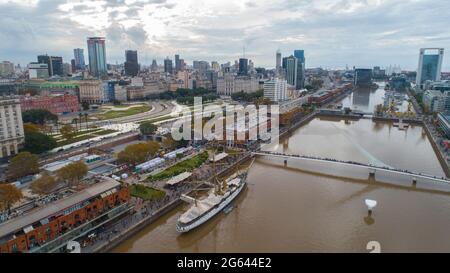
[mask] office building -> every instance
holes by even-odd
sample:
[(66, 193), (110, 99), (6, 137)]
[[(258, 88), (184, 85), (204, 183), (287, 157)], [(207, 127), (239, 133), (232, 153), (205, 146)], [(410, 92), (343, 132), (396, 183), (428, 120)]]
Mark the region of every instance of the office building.
[(157, 61), (154, 59), (153, 58), (152, 63), (150, 68), (151, 72), (156, 72), (158, 69)]
[(124, 67), (125, 71), (125, 75), (133, 77), (137, 76), (139, 72), (139, 67), (137, 51), (131, 50), (126, 50), (125, 53), (126, 63), (125, 61)]
[(304, 88), (305, 84), (305, 57), (304, 50), (295, 50), (294, 52), (294, 56), (297, 60), (297, 78), (295, 88), (298, 90), (300, 90)]
[(238, 75), (243, 76), (249, 75), (248, 74), (248, 59), (244, 58), (240, 58), (239, 61), (239, 66)]
[(282, 56), (280, 51), (279, 49), (276, 53), (276, 63), (275, 70), (276, 68), (276, 73), (279, 73), (281, 71), (282, 65), (281, 67), (281, 62)]
[(367, 87), (371, 85), (372, 83), (372, 69), (367, 69), (357, 68), (359, 69), (355, 69), (354, 76), (354, 82), (355, 86), (363, 87)]
[(99, 77), (107, 74), (106, 48), (105, 43), (105, 38), (101, 37), (90, 37), (87, 41), (88, 51), (89, 65), (89, 69), (92, 76)]
[(285, 59), (285, 65), (286, 79), (288, 84), (293, 86), (297, 86), (298, 72), (298, 59), (291, 55)]
[(15, 94), (15, 89), (14, 85), (7, 83), (0, 83), (0, 158), (11, 156), (18, 153), (19, 145), (23, 143), (24, 139), (24, 132), (22, 118), (22, 112), (19, 98)]
[(44, 63), (31, 63), (28, 65), (28, 69), (29, 79), (45, 79), (49, 78), (48, 65)]
[(178, 54), (176, 54), (175, 57), (175, 73), (176, 73), (181, 70), (181, 65), (180, 58)]
[(273, 79), (265, 82), (264, 85), (264, 97), (269, 99), (273, 102), (278, 102), (287, 100), (287, 81), (284, 79), (275, 78)]
[[(423, 83), (428, 80), (431, 81), (439, 81), (441, 78), (441, 71), (444, 52), (444, 48), (420, 48), (419, 63), (416, 78), (416, 84), (420, 87), (422, 87)], [(431, 51), (432, 53), (428, 53)]]
[(63, 77), (64, 75), (63, 65), (63, 61), (62, 57), (43, 55), (39, 55), (37, 58), (38, 63), (45, 64), (47, 64), (48, 68), (48, 73), (49, 77), (58, 76)]
[(172, 60), (167, 57), (164, 61), (164, 72), (169, 74), (173, 74), (173, 67)]
[(84, 50), (85, 49), (77, 48), (75, 49), (74, 50), (74, 59), (75, 69), (72, 71), (80, 70), (84, 70), (85, 68)]
[(14, 64), (8, 61), (4, 61), (0, 63), (0, 77), (9, 77), (14, 75), (15, 71), (15, 69)]
[(102, 82), (98, 80), (85, 80), (79, 82), (79, 97), (81, 102), (87, 101), (90, 104), (102, 104), (105, 100), (105, 95), (104, 88)]
[(220, 95), (224, 95), (229, 96), (234, 93), (241, 92), (251, 93), (259, 90), (259, 83), (258, 79), (245, 76), (236, 76), (232, 74), (227, 73), (222, 77), (217, 78), (217, 93)]

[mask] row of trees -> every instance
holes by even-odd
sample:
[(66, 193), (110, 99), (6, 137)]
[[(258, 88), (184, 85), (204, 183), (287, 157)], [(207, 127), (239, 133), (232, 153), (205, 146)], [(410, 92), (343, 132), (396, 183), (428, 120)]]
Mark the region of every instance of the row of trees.
[(128, 146), (122, 151), (118, 155), (118, 160), (123, 163), (134, 165), (136, 165), (144, 162), (150, 158), (156, 155), (160, 148), (160, 143), (153, 141), (148, 141), (150, 142), (134, 144)]
[[(32, 182), (30, 187), (33, 192), (37, 194), (47, 194), (54, 190), (59, 183), (59, 182), (63, 182), (70, 186), (75, 186), (79, 184), (88, 171), (87, 165), (82, 160), (77, 162), (74, 162), (62, 168), (57, 171), (56, 177), (43, 173), (39, 178)], [(23, 171), (28, 174), (36, 174), (39, 170), (37, 156), (31, 154), (27, 152), (22, 152), (12, 159), (10, 167), (8, 170), (8, 174), (18, 176), (18, 168), (19, 164), (23, 164)], [(12, 205), (23, 198), (23, 195), (20, 189), (11, 184), (0, 184), (0, 211), (8, 210), (9, 211)]]
[(247, 92), (242, 91), (235, 93), (234, 92), (231, 96), (231, 98), (236, 101), (253, 102), (256, 102), (256, 100), (264, 97), (264, 91), (262, 90), (257, 90), (259, 91), (249, 93)]

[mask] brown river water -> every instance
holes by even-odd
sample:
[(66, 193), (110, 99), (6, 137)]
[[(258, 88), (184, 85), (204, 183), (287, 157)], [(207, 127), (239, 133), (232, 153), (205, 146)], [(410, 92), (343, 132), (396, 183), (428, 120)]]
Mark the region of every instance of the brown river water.
[[(248, 187), (234, 202), (235, 207), (229, 215), (222, 213), (197, 229), (185, 234), (178, 234), (175, 229), (176, 220), (189, 205), (181, 205), (114, 249), (113, 252), (368, 252), (365, 247), (369, 241), (379, 241), (382, 252), (450, 252), (450, 193), (423, 189), (420, 180), (416, 187), (412, 187), (410, 178), (393, 175), (376, 174), (376, 181), (368, 177), (368, 170), (336, 166), (324, 163), (311, 163), (289, 160), (286, 167), (281, 159), (259, 157), (249, 171)], [(420, 126), (415, 126), (402, 131), (388, 123), (375, 123), (370, 120), (347, 121), (335, 119), (314, 119), (274, 146), (267, 149), (293, 154), (310, 155), (368, 163), (376, 163), (398, 168), (440, 176), (444, 174), (430, 143)], [(378, 200), (378, 204), (370, 218), (363, 201), (367, 198)], [(437, 185), (436, 189), (450, 190), (450, 185)]]

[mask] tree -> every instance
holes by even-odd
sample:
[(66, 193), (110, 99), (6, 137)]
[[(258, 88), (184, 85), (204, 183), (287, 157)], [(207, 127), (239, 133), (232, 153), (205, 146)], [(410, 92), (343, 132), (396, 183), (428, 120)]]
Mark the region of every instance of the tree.
[(39, 132), (39, 127), (36, 125), (32, 123), (25, 123), (23, 124), (24, 132), (25, 134), (30, 133), (35, 133)]
[(143, 162), (149, 158), (150, 156), (154, 156), (156, 154), (160, 147), (159, 143), (153, 141), (149, 141), (151, 142), (143, 143), (133, 144), (126, 147), (123, 151), (118, 154), (119, 161), (129, 164), (135, 165)]
[(3, 210), (7, 210), (9, 211), (12, 205), (18, 201), (23, 198), (22, 192), (16, 187), (14, 185), (10, 184), (0, 184), (0, 209)]
[(86, 164), (82, 161), (78, 161), (69, 164), (66, 166), (58, 170), (57, 173), (58, 178), (64, 181), (70, 186), (74, 186), (78, 185), (82, 178), (87, 174), (88, 170), (88, 168)]
[(147, 142), (148, 147), (149, 145), (149, 152), (150, 156), (155, 156), (158, 151), (159, 151), (160, 147), (161, 147), (159, 143), (155, 141), (149, 141), (150, 142)]
[(23, 112), (22, 115), (23, 122), (28, 123), (32, 123), (42, 125), (49, 121), (54, 121), (58, 119), (58, 117), (52, 113), (47, 110), (43, 109), (32, 109)]
[(72, 121), (72, 124), (75, 124), (75, 129), (78, 130), (78, 125), (79, 121), (78, 118), (74, 118)]
[(34, 155), (29, 152), (21, 152), (11, 159), (7, 173), (7, 177), (10, 179), (15, 179), (39, 172), (38, 156)]
[(72, 126), (68, 124), (67, 124), (60, 128), (60, 133), (64, 139), (65, 138), (66, 140), (70, 140), (75, 136), (75, 132)]
[(54, 188), (56, 185), (56, 181), (54, 177), (46, 174), (42, 174), (42, 176), (33, 182), (30, 187), (31, 187), (32, 191), (37, 194), (47, 194), (51, 192)]
[(172, 150), (170, 149), (175, 149), (177, 145), (176, 141), (172, 139), (174, 138), (171, 137), (169, 136), (165, 138), (162, 142), (162, 143), (164, 147), (164, 148), (168, 149)]
[(142, 135), (152, 135), (156, 131), (158, 127), (152, 123), (150, 122), (145, 122), (141, 124), (139, 128)]
[(88, 129), (88, 113), (84, 113), (85, 122), (86, 130)]
[(57, 146), (56, 141), (53, 137), (44, 134), (39, 132), (36, 132), (32, 133), (26, 133), (25, 135), (25, 139), (24, 150), (25, 150), (34, 154), (40, 154), (44, 152), (48, 151), (56, 147)]
[(90, 110), (89, 109), (90, 107), (89, 102), (85, 101), (84, 101), (80, 104), (82, 104), (82, 107), (84, 111)]

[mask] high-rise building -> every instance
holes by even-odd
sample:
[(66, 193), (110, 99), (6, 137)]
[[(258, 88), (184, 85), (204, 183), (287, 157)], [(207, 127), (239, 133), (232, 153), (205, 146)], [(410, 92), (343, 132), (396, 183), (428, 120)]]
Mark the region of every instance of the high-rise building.
[(269, 99), (273, 102), (278, 102), (282, 101), (287, 100), (287, 81), (284, 79), (275, 78), (273, 79), (265, 82), (264, 85), (264, 97)]
[(295, 87), (297, 86), (298, 68), (298, 59), (291, 55), (292, 56), (287, 57), (286, 60), (285, 68), (286, 72), (286, 77), (287, 83)]
[(193, 68), (201, 73), (205, 73), (209, 68), (209, 63), (206, 61), (193, 61)]
[(15, 93), (14, 86), (10, 84), (6, 84), (0, 83), (0, 153), (0, 158), (14, 155), (18, 153), (18, 147), (24, 140), (24, 132), (22, 118), (22, 113), (19, 98), (14, 95)]
[(75, 50), (74, 48), (74, 54), (75, 66), (75, 70), (72, 71), (79, 70), (83, 70), (85, 69), (85, 65), (84, 50), (80, 48), (76, 48)]
[(89, 68), (90, 72), (93, 76), (98, 77), (107, 74), (106, 50), (105, 45), (105, 38), (101, 37), (90, 37), (87, 41), (89, 61)]
[(164, 72), (166, 73), (173, 74), (173, 67), (172, 60), (167, 57), (164, 61)]
[(56, 75), (60, 76), (64, 76), (63, 65), (63, 61), (62, 57), (43, 55), (39, 55), (37, 58), (38, 63), (45, 64), (47, 64), (49, 77), (56, 76)]
[(137, 51), (130, 50), (126, 50), (125, 53), (125, 55), (126, 61), (124, 65), (125, 71), (125, 75), (134, 77), (138, 75), (139, 71), (139, 67)]
[(176, 73), (181, 70), (181, 67), (180, 58), (178, 54), (176, 54), (175, 57), (175, 73)]
[(71, 62), (71, 66), (72, 72), (75, 72), (77, 69), (75, 62), (75, 59), (72, 59)]
[(151, 66), (151, 70), (152, 72), (156, 72), (158, 69), (157, 61), (154, 59), (153, 58)]
[(15, 70), (14, 64), (8, 61), (4, 61), (0, 63), (0, 77), (6, 77), (11, 76), (14, 74)]
[(295, 88), (298, 90), (300, 90), (304, 88), (305, 76), (305, 57), (304, 50), (295, 50), (294, 52), (294, 56), (297, 60), (297, 78)]
[(238, 74), (241, 75), (247, 75), (248, 73), (248, 59), (244, 58), (240, 58), (239, 61), (239, 67)]
[(367, 69), (357, 68), (359, 69), (355, 69), (354, 78), (354, 82), (355, 86), (361, 86), (366, 87), (371, 85), (372, 83), (372, 69)]
[[(444, 48), (421, 48), (420, 51), (419, 62), (416, 79), (416, 84), (420, 86), (427, 80), (432, 81), (439, 81), (441, 78), (441, 71), (444, 52)], [(434, 53), (426, 54), (427, 51), (434, 51)]]
[(276, 53), (276, 66), (275, 68), (277, 73), (279, 73), (280, 72), (282, 67), (281, 66), (281, 60), (282, 56), (280, 51), (279, 49)]
[(296, 57), (300, 62), (305, 63), (305, 59), (304, 50), (294, 50), (294, 57)]

